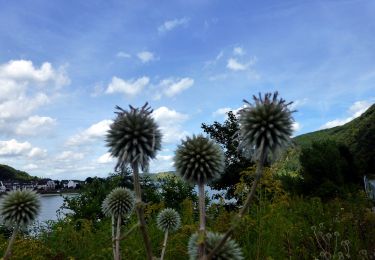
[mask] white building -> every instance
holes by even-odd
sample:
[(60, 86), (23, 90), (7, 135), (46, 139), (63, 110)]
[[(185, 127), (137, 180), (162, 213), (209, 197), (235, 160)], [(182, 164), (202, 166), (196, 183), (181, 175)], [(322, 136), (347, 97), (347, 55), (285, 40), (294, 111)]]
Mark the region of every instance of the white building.
[(70, 188), (75, 189), (77, 185), (77, 183), (72, 180), (69, 180), (68, 185), (67, 183), (67, 188)]

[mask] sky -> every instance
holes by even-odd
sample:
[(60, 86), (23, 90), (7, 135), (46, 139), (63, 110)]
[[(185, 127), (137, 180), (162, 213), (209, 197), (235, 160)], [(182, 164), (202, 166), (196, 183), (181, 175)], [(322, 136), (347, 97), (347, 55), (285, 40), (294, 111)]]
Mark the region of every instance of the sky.
[(90, 176), (106, 177), (113, 169), (116, 160), (109, 156), (105, 141), (106, 132), (115, 116), (115, 107), (141, 106), (147, 101), (154, 110), (152, 114), (164, 134), (162, 149), (151, 163), (150, 172), (173, 171), (173, 157), (176, 146), (186, 136), (202, 133), (201, 123), (224, 122), (227, 111), (239, 109), (243, 104), (243, 99), (250, 100), (253, 94), (278, 91), (281, 97), (293, 102), (296, 135), (344, 124), (363, 113), (375, 100), (375, 0), (290, 0), (238, 1), (197, 0), (151, 1), (136, 0), (118, 1), (47, 0), (13, 1), (0, 0), (0, 164), (6, 164), (36, 176), (57, 179), (84, 179)]

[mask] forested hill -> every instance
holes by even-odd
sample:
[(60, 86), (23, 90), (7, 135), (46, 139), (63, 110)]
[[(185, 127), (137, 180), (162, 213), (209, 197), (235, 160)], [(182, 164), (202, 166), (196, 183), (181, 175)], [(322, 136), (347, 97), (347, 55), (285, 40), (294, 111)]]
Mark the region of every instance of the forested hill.
[(21, 181), (32, 180), (37, 180), (38, 178), (34, 176), (30, 176), (28, 173), (23, 171), (17, 170), (7, 165), (4, 165), (0, 164), (0, 180), (17, 180)]
[(341, 126), (339, 126), (328, 129), (321, 130), (305, 134), (295, 137), (294, 139), (298, 145), (303, 146), (309, 145), (315, 141), (320, 141), (329, 139), (345, 145), (349, 148), (357, 160), (359, 167), (363, 169), (363, 173), (374, 174), (375, 172), (375, 103), (370, 108), (359, 117)]

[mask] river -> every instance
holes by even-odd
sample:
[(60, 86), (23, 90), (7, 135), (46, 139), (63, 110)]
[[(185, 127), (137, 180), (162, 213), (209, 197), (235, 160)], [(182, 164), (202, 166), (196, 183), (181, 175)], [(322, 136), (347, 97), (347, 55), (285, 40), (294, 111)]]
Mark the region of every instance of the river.
[[(72, 196), (76, 196), (76, 194), (62, 194), (64, 195), (56, 194), (42, 194), (40, 195), (41, 201), (41, 209), (38, 216), (36, 220), (39, 222), (43, 222), (49, 220), (57, 220), (58, 218), (56, 211), (59, 210), (63, 203), (64, 198), (62, 197), (66, 196), (70, 197)], [(66, 209), (65, 211), (61, 213), (68, 213)], [(0, 203), (2, 199), (0, 196)]]

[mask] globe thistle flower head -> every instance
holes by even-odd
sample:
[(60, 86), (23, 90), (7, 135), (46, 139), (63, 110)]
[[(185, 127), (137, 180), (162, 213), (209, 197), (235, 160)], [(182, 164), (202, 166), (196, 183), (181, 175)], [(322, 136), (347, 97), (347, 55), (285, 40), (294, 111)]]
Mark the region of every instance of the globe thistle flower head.
[[(212, 260), (240, 260), (244, 259), (241, 249), (237, 243), (233, 239), (229, 238), (222, 247), (218, 250), (216, 254), (213, 255)], [(206, 252), (207, 254), (212, 251), (215, 247), (220, 241), (224, 235), (219, 233), (207, 232), (206, 237)], [(191, 234), (188, 244), (188, 253), (190, 257), (190, 260), (194, 260), (198, 259), (198, 233)]]
[(224, 170), (224, 156), (220, 146), (215, 143), (211, 140), (201, 135), (196, 136), (194, 134), (192, 138), (188, 137), (177, 148), (174, 159), (174, 163), (176, 170), (185, 180), (195, 184), (200, 183), (206, 183), (217, 177)]
[(39, 213), (40, 209), (40, 198), (38, 194), (33, 191), (25, 190), (18, 190), (14, 191), (11, 191), (4, 196), (1, 203), (0, 208), (0, 214), (7, 225), (20, 227), (24, 227), (33, 222)]
[(167, 209), (164, 209), (158, 214), (157, 219), (157, 225), (159, 229), (165, 232), (166, 231), (175, 231), (180, 227), (181, 221), (180, 217), (177, 211), (173, 209), (169, 208), (165, 208)]
[(102, 204), (102, 209), (103, 213), (107, 216), (114, 216), (116, 217), (121, 216), (125, 216), (131, 212), (134, 206), (135, 201), (134, 196), (132, 191), (126, 188), (119, 187), (112, 190), (105, 199)]
[(118, 161), (115, 168), (117, 170), (125, 169), (127, 165), (136, 162), (144, 169), (148, 166), (149, 159), (155, 158), (157, 151), (161, 149), (161, 144), (162, 134), (157, 124), (151, 115), (152, 111), (147, 102), (142, 108), (135, 108), (131, 106), (129, 110), (125, 110), (118, 106), (116, 106), (117, 112), (116, 111), (117, 117), (111, 125), (106, 137), (107, 146), (110, 147), (109, 151), (112, 156), (118, 158)]
[(259, 93), (259, 97), (253, 96), (254, 103), (251, 103), (245, 100), (246, 106), (239, 111), (239, 120), (240, 126), (239, 135), (241, 142), (240, 147), (254, 148), (257, 152), (262, 145), (267, 151), (274, 152), (288, 142), (293, 131), (292, 128), (294, 121), (291, 114), (296, 111), (292, 111), (287, 107), (292, 104), (292, 102), (288, 103), (283, 99), (278, 97), (278, 92), (272, 93), (266, 93), (263, 98)]

